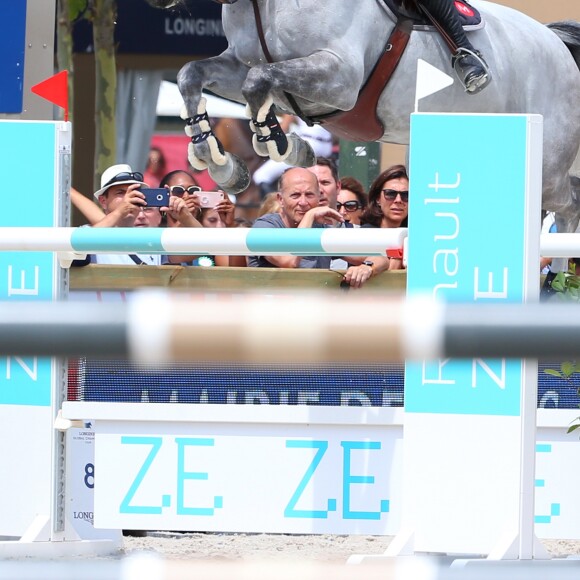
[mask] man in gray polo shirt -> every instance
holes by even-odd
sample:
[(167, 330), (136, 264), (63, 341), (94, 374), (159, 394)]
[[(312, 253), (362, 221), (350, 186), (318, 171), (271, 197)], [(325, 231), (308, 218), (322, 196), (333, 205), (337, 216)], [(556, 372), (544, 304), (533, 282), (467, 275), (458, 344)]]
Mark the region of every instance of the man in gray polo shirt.
[[(339, 222), (344, 222), (343, 218), (336, 210), (326, 206), (319, 206), (320, 194), (317, 177), (309, 169), (299, 168), (289, 168), (280, 176), (278, 198), (281, 208), (279, 213), (266, 214), (257, 219), (252, 227), (257, 228), (302, 228), (325, 227), (324, 222), (330, 218)], [(326, 269), (330, 267), (331, 256), (249, 256), (247, 262), (250, 267), (308, 268), (319, 268)]]

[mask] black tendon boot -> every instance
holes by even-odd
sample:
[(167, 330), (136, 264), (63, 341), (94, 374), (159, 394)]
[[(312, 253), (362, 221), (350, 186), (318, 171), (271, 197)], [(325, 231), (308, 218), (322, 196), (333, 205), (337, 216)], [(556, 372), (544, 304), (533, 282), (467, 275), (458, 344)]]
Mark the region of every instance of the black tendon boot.
[(439, 22), (459, 49), (452, 57), (452, 65), (460, 81), (468, 93), (474, 94), (480, 91), (491, 82), (491, 73), (480, 53), (476, 51), (468, 39), (464, 31), (452, 0), (423, 0), (425, 7)]

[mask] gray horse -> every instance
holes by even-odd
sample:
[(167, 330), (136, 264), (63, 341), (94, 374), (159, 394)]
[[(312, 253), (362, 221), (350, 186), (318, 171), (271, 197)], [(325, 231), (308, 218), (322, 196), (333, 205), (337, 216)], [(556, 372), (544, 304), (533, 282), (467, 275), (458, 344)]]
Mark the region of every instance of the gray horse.
[[(350, 111), (356, 104), (361, 90), (382, 53), (395, 24), (392, 13), (382, 0), (216, 0), (223, 4), (222, 20), (229, 46), (220, 56), (185, 64), (178, 76), (178, 84), (185, 103), (186, 132), (192, 137), (188, 156), (195, 168), (206, 168), (222, 188), (231, 193), (243, 191), (250, 181), (244, 164), (225, 151), (213, 135), (206, 115), (202, 89), (206, 88), (219, 95), (248, 105), (254, 148), (259, 154), (294, 165), (310, 166), (314, 160), (309, 145), (295, 135), (284, 136), (277, 128), (273, 110), (299, 113), (302, 117), (316, 119), (337, 111)], [(484, 54), (493, 76), (493, 82), (478, 95), (468, 95), (458, 83), (421, 101), (422, 112), (535, 113), (544, 116), (543, 207), (557, 213), (559, 232), (575, 231), (580, 216), (580, 24), (572, 21), (543, 25), (519, 12), (501, 5), (475, 0), (471, 3), (483, 16), (485, 27), (468, 33), (470, 40)], [(438, 33), (427, 30), (414, 30), (395, 70), (378, 99), (376, 115), (382, 126), (380, 134), (372, 138), (383, 142), (408, 144), (409, 120), (414, 107), (417, 62), (420, 58), (453, 75), (450, 54)], [(470, 135), (465, 135), (465, 142), (457, 144), (458, 154), (470, 155)], [(177, 4), (177, 0), (147, 0), (150, 4), (164, 8)], [(261, 25), (265, 42), (260, 42), (257, 30)], [(329, 130), (341, 134), (340, 127), (330, 126)]]

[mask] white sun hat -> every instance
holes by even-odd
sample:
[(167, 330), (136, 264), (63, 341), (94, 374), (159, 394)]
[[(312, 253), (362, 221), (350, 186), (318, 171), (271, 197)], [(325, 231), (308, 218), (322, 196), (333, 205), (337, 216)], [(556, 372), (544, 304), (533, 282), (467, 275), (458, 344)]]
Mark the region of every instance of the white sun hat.
[(127, 164), (117, 164), (106, 169), (101, 176), (101, 188), (94, 193), (94, 198), (98, 201), (99, 196), (105, 193), (107, 189), (113, 185), (120, 185), (137, 183), (147, 188), (147, 184), (143, 182), (143, 175), (139, 172), (133, 172), (131, 166)]

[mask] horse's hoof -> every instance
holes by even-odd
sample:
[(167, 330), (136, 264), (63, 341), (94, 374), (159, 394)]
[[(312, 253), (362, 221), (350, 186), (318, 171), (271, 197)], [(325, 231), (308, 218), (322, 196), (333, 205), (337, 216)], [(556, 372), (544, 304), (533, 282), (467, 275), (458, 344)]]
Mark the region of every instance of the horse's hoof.
[(218, 139), (212, 133), (204, 140), (196, 142), (194, 135), (188, 149), (188, 158), (193, 167), (197, 169), (204, 169), (209, 165), (214, 164), (220, 166), (227, 164), (227, 155), (224, 151)]
[(204, 170), (208, 168), (208, 164), (196, 155), (196, 151), (195, 147), (193, 143), (189, 143), (188, 148), (188, 160), (192, 167), (197, 170), (200, 171)]
[(210, 165), (208, 171), (210, 176), (220, 187), (224, 191), (229, 194), (237, 194), (246, 190), (250, 184), (251, 180), (250, 174), (244, 162), (238, 157), (230, 153), (226, 155), (226, 164), (217, 166)]
[(292, 132), (287, 138), (289, 142), (290, 153), (283, 161), (289, 165), (308, 168), (314, 166), (316, 161), (316, 156), (313, 149), (309, 143)]
[(259, 142), (258, 137), (255, 133), (252, 138), (252, 144), (253, 148), (257, 155), (264, 157), (269, 157), (270, 153), (268, 149), (267, 143)]

